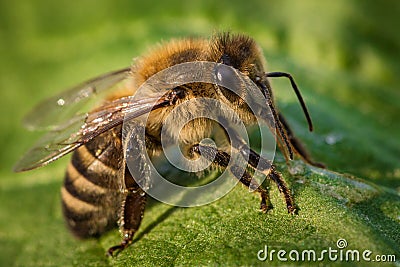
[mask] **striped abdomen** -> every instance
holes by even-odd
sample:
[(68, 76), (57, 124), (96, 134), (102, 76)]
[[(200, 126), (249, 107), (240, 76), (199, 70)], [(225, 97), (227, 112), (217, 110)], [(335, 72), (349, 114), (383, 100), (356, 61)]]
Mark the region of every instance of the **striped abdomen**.
[(97, 236), (117, 225), (121, 204), (123, 197), (119, 190), (124, 178), (123, 172), (120, 172), (123, 156), (121, 142), (121, 127), (117, 127), (98, 136), (88, 143), (80, 147), (73, 153), (71, 161), (68, 165), (63, 186), (61, 190), (63, 214), (69, 227), (74, 234), (79, 237), (83, 237)]

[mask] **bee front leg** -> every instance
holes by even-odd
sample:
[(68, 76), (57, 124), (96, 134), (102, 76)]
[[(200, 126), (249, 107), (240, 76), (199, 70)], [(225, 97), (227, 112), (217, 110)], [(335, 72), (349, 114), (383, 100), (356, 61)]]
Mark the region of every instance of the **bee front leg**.
[(323, 163), (317, 162), (313, 160), (312, 159), (306, 149), (303, 145), (298, 138), (295, 137), (285, 118), (284, 118), (282, 114), (279, 114), (279, 119), (287, 134), (289, 138), (289, 140), (294, 149), (301, 158), (308, 163), (314, 166), (322, 168), (325, 168), (325, 165)]
[(286, 203), (287, 209), (290, 214), (295, 214), (296, 210), (293, 198), (290, 191), (282, 177), (280, 173), (275, 170), (275, 166), (268, 160), (267, 160), (262, 157), (257, 153), (251, 149), (245, 144), (243, 143), (239, 149), (240, 153), (246, 158), (248, 158), (248, 164), (254, 169), (259, 171), (270, 178), (277, 186), (280, 192), (284, 197)]
[(113, 256), (114, 252), (117, 251), (121, 252), (132, 243), (133, 237), (139, 227), (143, 217), (146, 203), (146, 195), (144, 191), (138, 186), (127, 169), (125, 176), (126, 190), (125, 188), (124, 198), (120, 215), (119, 224), (120, 228), (123, 238), (120, 244), (112, 247), (108, 249), (107, 254), (109, 256)]
[(230, 168), (230, 170), (234, 176), (240, 180), (240, 182), (252, 190), (259, 193), (261, 198), (260, 209), (261, 211), (265, 213), (272, 209), (274, 207), (273, 206), (270, 200), (269, 191), (261, 187), (255, 180), (249, 172), (238, 166), (235, 165)]
[[(246, 170), (236, 165), (234, 165), (229, 168), (229, 170), (241, 183), (255, 192), (259, 193), (261, 198), (260, 210), (263, 212), (266, 212), (273, 208), (273, 206), (270, 200), (269, 193), (266, 189), (262, 188), (253, 178), (251, 174)], [(210, 146), (208, 146), (197, 144), (192, 147), (191, 151), (199, 155), (203, 155), (204, 156), (218, 166), (223, 168), (227, 168), (230, 160), (230, 155), (227, 153)], [(215, 155), (215, 157), (212, 156)]]
[[(280, 192), (284, 197), (286, 203), (287, 209), (290, 214), (294, 214), (296, 210), (293, 198), (290, 191), (286, 185), (286, 184), (279, 172), (277, 172), (271, 162), (265, 159), (249, 148), (246, 144), (242, 144), (240, 148), (238, 149), (243, 157), (248, 159), (248, 166), (260, 172), (271, 179), (277, 186)], [(230, 170), (234, 175), (241, 182), (248, 187), (260, 193), (261, 199), (261, 210), (265, 212), (272, 208), (269, 198), (269, 194), (267, 190), (261, 188), (248, 172), (233, 164), (230, 168)], [(225, 168), (229, 165), (230, 154), (210, 146), (206, 146), (198, 144), (193, 147), (193, 151), (204, 156), (218, 165)], [(214, 159), (212, 155), (215, 155)]]

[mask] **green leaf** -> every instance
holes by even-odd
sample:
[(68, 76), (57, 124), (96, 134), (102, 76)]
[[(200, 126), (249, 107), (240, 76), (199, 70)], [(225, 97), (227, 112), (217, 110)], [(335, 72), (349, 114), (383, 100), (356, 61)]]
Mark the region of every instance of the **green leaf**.
[[(120, 266), (263, 265), (316, 265), (321, 262), (299, 261), (281, 262), (277, 257), (278, 250), (292, 251), (338, 249), (336, 242), (341, 238), (347, 240), (347, 247), (342, 250), (372, 251), (371, 259), (378, 255), (396, 255), (398, 266), (400, 257), (400, 126), (398, 117), (400, 113), (400, 53), (400, 37), (398, 33), (400, 6), (399, 1), (383, 1), (377, 4), (373, 1), (255, 1), (251, 4), (245, 1), (196, 1), (181, 3), (177, 1), (92, 1), (81, 2), (40, 0), (36, 1), (0, 2), (0, 102), (1, 119), (0, 145), (4, 151), (0, 154), (0, 266)], [(194, 208), (177, 208), (152, 200), (148, 204), (142, 224), (134, 240), (134, 244), (114, 258), (106, 258), (105, 250), (121, 241), (117, 229), (109, 232), (99, 239), (75, 240), (67, 230), (61, 214), (59, 190), (68, 158), (44, 168), (21, 174), (13, 174), (10, 169), (25, 149), (32, 145), (38, 134), (28, 133), (18, 124), (25, 113), (41, 100), (93, 76), (129, 65), (132, 60), (158, 41), (187, 36), (209, 36), (218, 29), (245, 33), (255, 38), (264, 50), (269, 71), (288, 71), (295, 77), (309, 108), (316, 130), (310, 134), (298, 103), (287, 80), (273, 79), (272, 84), (277, 103), (298, 137), (305, 143), (313, 158), (326, 164), (326, 170), (311, 167), (297, 159), (288, 165), (277, 154), (276, 163), (292, 191), (299, 210), (297, 215), (289, 215), (277, 189), (271, 182), (270, 193), (274, 209), (265, 214), (259, 212), (259, 197), (240, 185), (224, 197), (208, 205)], [(273, 260), (260, 261), (256, 254), (266, 246), (274, 251)], [(374, 265), (374, 262), (332, 261), (326, 256), (323, 264)]]

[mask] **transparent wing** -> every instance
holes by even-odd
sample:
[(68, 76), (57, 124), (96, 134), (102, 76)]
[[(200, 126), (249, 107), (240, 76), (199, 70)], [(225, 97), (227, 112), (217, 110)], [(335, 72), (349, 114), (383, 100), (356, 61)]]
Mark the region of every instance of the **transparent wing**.
[(23, 120), (24, 126), (31, 130), (40, 129), (50, 130), (66, 128), (75, 123), (79, 118), (78, 114), (85, 114), (93, 107), (93, 103), (88, 102), (95, 102), (97, 99), (102, 100), (102, 94), (106, 92), (125, 79), (129, 76), (130, 68), (126, 68), (105, 74), (85, 82), (46, 100), (37, 105)]
[(95, 110), (84, 115), (79, 115), (72, 118), (70, 123), (64, 127), (52, 130), (43, 136), (17, 163), (14, 168), (15, 172), (25, 171), (46, 165), (51, 162), (56, 160), (80, 146), (88, 142), (100, 134), (120, 124), (125, 120), (130, 119), (134, 119), (151, 111), (165, 106), (170, 104), (170, 97), (166, 96), (165, 92), (160, 92), (144, 98), (137, 99), (132, 96), (124, 97), (107, 103)]

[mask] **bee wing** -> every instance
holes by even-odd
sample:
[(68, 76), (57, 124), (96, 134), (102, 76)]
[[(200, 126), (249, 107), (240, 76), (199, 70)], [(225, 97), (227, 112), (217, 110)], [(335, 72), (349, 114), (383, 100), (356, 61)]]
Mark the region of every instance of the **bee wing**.
[(23, 120), (24, 126), (31, 130), (42, 129), (49, 130), (60, 129), (64, 127), (68, 127), (79, 119), (79, 114), (84, 114), (89, 111), (93, 104), (88, 102), (93, 102), (102, 95), (102, 93), (106, 92), (117, 84), (124, 80), (129, 76), (130, 68), (126, 68), (108, 73), (87, 81), (59, 94), (44, 101), (37, 105)]
[(51, 162), (56, 160), (80, 146), (88, 142), (100, 134), (120, 124), (125, 120), (130, 120), (150, 112), (155, 109), (160, 108), (170, 103), (170, 99), (163, 97), (165, 93), (159, 92), (149, 97), (137, 99), (132, 96), (122, 98), (109, 102), (92, 112), (74, 117), (69, 125), (61, 128), (51, 130), (40, 139), (17, 163), (14, 167), (14, 171), (18, 172), (29, 170), (46, 165)]

